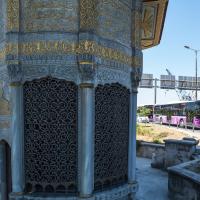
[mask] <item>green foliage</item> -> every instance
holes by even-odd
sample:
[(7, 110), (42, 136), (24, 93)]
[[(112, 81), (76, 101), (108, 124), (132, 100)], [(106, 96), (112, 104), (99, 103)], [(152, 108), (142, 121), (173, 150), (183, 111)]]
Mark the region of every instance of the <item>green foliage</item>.
[(168, 136), (168, 132), (162, 132), (158, 134), (159, 139), (160, 138), (164, 138)]
[(137, 125), (137, 135), (148, 136), (152, 136), (153, 134), (153, 129), (149, 129), (149, 127)]
[(144, 107), (139, 107), (137, 111), (138, 115), (141, 116), (147, 116), (151, 114), (151, 109)]
[(159, 139), (155, 139), (154, 138), (153, 143), (158, 144), (162, 144), (161, 140)]
[(138, 124), (137, 125), (137, 136), (144, 136), (152, 139), (151, 140), (151, 141), (157, 144), (162, 144), (163, 139), (169, 136), (169, 133), (166, 131), (159, 131), (152, 128), (151, 125), (147, 126), (142, 125)]

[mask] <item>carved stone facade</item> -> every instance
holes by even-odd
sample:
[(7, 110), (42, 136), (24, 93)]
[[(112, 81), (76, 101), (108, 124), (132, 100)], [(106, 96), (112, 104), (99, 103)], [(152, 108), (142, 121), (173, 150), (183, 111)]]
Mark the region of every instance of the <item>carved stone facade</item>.
[(22, 12), (22, 30), (25, 32), (51, 31), (58, 31), (77, 32), (78, 30), (78, 0), (52, 0), (48, 1), (42, 0), (38, 1), (24, 0), (22, 2), (23, 7)]
[[(20, 199), (52, 199), (56, 197), (63, 200), (72, 199), (109, 199), (124, 200), (129, 198), (133, 199), (137, 188), (137, 184), (135, 176), (135, 128), (135, 120), (137, 96), (137, 89), (142, 73), (141, 29), (142, 11), (142, 0), (47, 0), (0, 0), (0, 66), (0, 78), (6, 86), (3, 93), (0, 85), (0, 139), (6, 141), (11, 145), (12, 179), (12, 191), (9, 195), (11, 200)], [(101, 179), (101, 191), (95, 188), (99, 179)], [(1, 197), (8, 196), (5, 190), (0, 193)], [(101, 134), (105, 136), (106, 140), (100, 138)], [(9, 125), (5, 126), (6, 121)]]

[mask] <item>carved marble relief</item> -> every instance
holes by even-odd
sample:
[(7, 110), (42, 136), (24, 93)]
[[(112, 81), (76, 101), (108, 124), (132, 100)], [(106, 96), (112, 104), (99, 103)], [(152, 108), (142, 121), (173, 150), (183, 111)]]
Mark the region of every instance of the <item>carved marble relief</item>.
[(133, 10), (133, 18), (132, 22), (133, 20), (132, 29), (133, 29), (132, 32), (132, 42), (134, 47), (138, 49), (142, 48), (141, 47), (141, 12), (135, 10), (134, 12)]
[(7, 31), (9, 31), (18, 32), (19, 30), (19, 0), (8, 0), (7, 3)]
[(76, 0), (23, 0), (23, 4), (24, 8), (22, 11), (23, 21), (23, 28), (25, 32), (40, 31), (77, 31), (78, 29), (78, 1)]
[(1, 48), (3, 49), (0, 49), (0, 61), (3, 61), (5, 58), (5, 48)]
[(155, 26), (157, 11), (157, 6), (144, 6), (143, 10), (142, 19), (142, 39), (153, 39), (155, 34)]
[(0, 42), (5, 40), (5, 29), (6, 31), (5, 26), (5, 20), (6, 22), (5, 17), (6, 13), (5, 6), (5, 0), (0, 0)]
[(80, 28), (83, 30), (91, 30), (95, 29), (95, 28), (97, 24), (97, 19), (96, 21), (97, 15), (97, 9), (96, 11), (97, 0), (80, 0)]
[(5, 82), (1, 81), (0, 82), (0, 116), (6, 116), (10, 115), (10, 107), (8, 99), (8, 88), (6, 88), (6, 86)]
[(143, 0), (143, 5), (142, 24), (141, 30), (142, 32), (142, 38), (141, 42), (142, 46), (143, 49), (158, 45), (161, 39), (162, 32), (165, 19), (166, 12), (168, 4), (168, 0)]
[(127, 46), (130, 46), (131, 34), (131, 7), (130, 7), (119, 0), (99, 0), (97, 5), (98, 19), (98, 24), (96, 32), (102, 37), (112, 40), (117, 41)]

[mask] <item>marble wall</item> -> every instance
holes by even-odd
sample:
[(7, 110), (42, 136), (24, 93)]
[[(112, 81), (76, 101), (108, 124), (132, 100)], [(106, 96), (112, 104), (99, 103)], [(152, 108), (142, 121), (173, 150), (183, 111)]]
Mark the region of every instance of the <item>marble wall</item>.
[[(24, 128), (25, 112), (25, 98), (24, 89), (25, 85), (46, 77), (51, 77), (56, 80), (64, 80), (77, 85), (77, 133), (78, 137), (77, 154), (78, 161), (75, 169), (78, 174), (76, 192), (67, 196), (76, 196), (74, 199), (122, 199), (133, 198), (137, 188), (135, 173), (136, 143), (136, 118), (137, 90), (142, 73), (141, 29), (142, 9), (142, 0), (46, 0), (0, 0), (0, 10), (0, 16), (5, 16), (5, 20), (0, 19), (0, 35), (5, 34), (5, 40), (0, 41), (0, 79), (7, 88), (0, 86), (0, 114), (9, 118), (10, 123), (6, 133), (0, 131), (0, 135), (10, 135), (4, 137), (11, 145), (12, 179), (12, 193), (9, 197), (13, 200), (23, 198), (32, 199), (36, 198), (32, 196), (28, 197), (24, 194), (25, 178), (24, 159), (29, 159), (30, 156), (24, 158), (25, 149), (24, 142), (25, 130), (30, 130)], [(121, 119), (119, 109), (126, 107), (125, 117), (126, 123), (121, 123), (119, 135), (126, 137), (126, 143), (120, 146), (126, 158), (124, 162), (117, 151), (119, 140), (114, 140), (114, 134), (109, 129), (103, 130), (106, 134), (110, 134), (116, 149), (110, 159), (121, 160), (121, 168), (126, 171), (122, 181), (112, 177), (113, 187), (105, 192), (107, 182), (102, 180), (103, 185), (99, 193), (94, 192), (94, 172), (95, 118), (95, 89), (108, 84), (120, 85), (121, 91), (127, 91), (126, 99), (127, 105), (124, 105), (123, 95), (118, 94), (120, 102), (118, 106), (112, 104), (114, 114), (110, 113), (110, 124), (115, 124), (115, 120)], [(104, 148), (99, 151), (101, 157), (109, 158), (103, 155), (110, 152), (104, 152)], [(105, 108), (110, 106), (105, 106), (103, 113), (108, 112)], [(0, 118), (0, 124), (6, 118)], [(106, 170), (105, 166), (101, 166), (101, 170)], [(69, 199), (64, 193), (63, 199)], [(111, 87), (111, 97), (114, 91)], [(41, 132), (37, 137), (42, 137)], [(36, 185), (35, 180), (30, 180)], [(100, 94), (101, 99), (104, 94)], [(51, 195), (47, 198), (51, 199)]]

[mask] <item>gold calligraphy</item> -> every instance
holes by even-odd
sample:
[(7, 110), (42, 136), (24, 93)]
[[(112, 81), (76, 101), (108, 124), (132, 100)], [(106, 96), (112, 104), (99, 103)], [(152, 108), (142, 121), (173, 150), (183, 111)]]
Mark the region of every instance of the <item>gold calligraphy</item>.
[(78, 43), (80, 44), (75, 43), (71, 43), (60, 41), (42, 41), (32, 42), (20, 43), (19, 45), (14, 43), (7, 44), (5, 51), (7, 55), (16, 55), (20, 50), (20, 54), (25, 55), (29, 55), (48, 54), (87, 54), (92, 55), (106, 59), (116, 61), (130, 66), (135, 65), (140, 66), (142, 62), (142, 58), (138, 57), (139, 56), (133, 57), (121, 51), (100, 45), (93, 41), (85, 40)]

